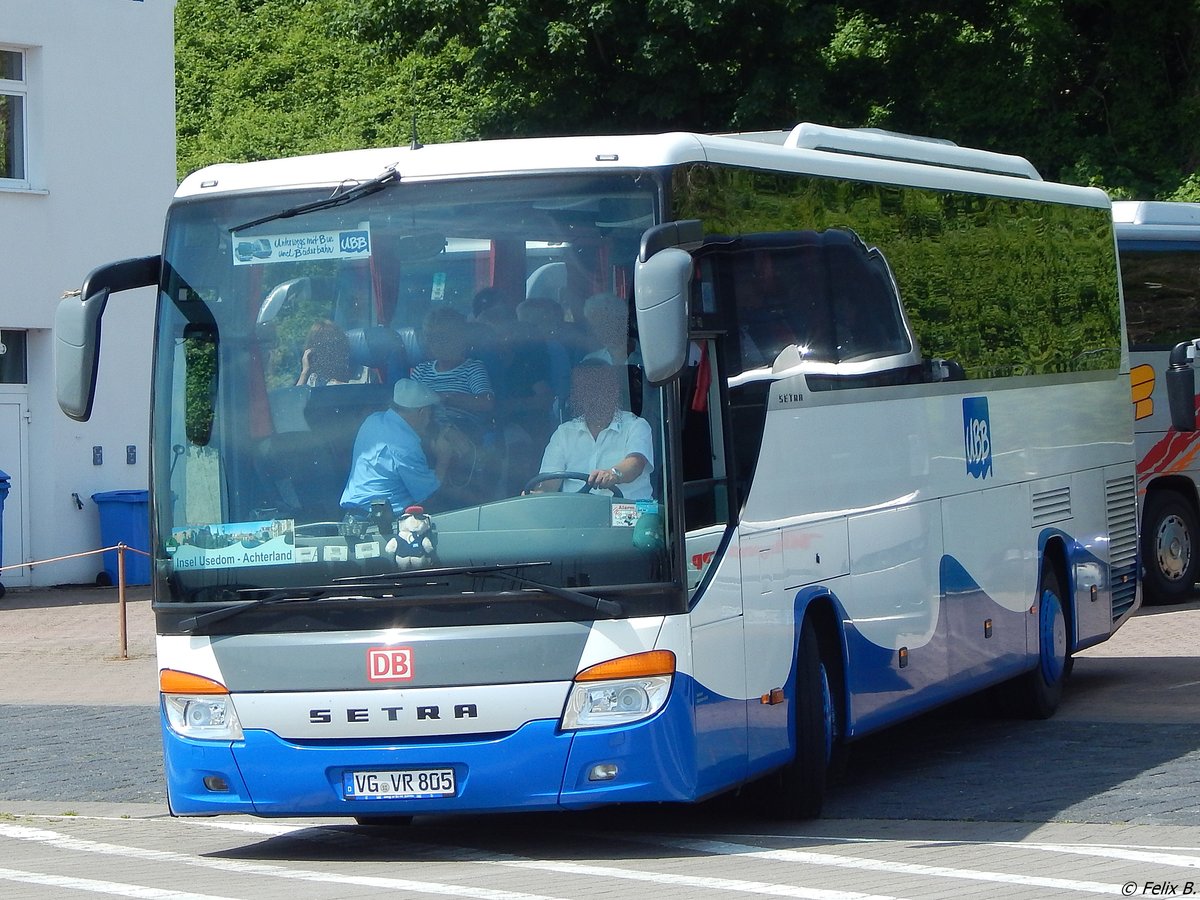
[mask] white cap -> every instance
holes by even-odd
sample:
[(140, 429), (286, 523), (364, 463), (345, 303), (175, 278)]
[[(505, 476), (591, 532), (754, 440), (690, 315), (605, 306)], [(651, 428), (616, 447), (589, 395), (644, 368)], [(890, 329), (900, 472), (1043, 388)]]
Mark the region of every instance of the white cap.
[(393, 392), (393, 402), (396, 406), (407, 409), (418, 409), (428, 406), (435, 405), (441, 402), (437, 394), (426, 386), (411, 379), (402, 379), (396, 382)]

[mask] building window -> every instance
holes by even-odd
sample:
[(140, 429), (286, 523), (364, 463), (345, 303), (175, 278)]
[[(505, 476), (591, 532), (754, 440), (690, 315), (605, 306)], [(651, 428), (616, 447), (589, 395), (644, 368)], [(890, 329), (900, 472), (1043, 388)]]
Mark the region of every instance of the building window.
[(25, 77), (25, 54), (20, 50), (0, 48), (0, 185), (5, 181), (26, 181), (26, 110), (27, 88)]
[(28, 384), (26, 332), (19, 330), (0, 330), (0, 384)]

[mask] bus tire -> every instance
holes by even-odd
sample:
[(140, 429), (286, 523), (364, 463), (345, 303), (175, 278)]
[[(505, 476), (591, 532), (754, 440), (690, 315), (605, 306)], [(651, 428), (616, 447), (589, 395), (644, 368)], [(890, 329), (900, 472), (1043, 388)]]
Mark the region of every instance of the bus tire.
[(821, 813), (829, 774), (839, 738), (838, 717), (831, 681), (831, 665), (823, 654), (816, 627), (811, 619), (806, 619), (801, 630), (797, 663), (795, 709), (795, 734), (796, 753), (792, 761), (782, 772), (782, 782), (778, 797), (777, 808), (782, 817), (790, 819), (809, 819), (818, 817)]
[(1172, 604), (1182, 602), (1192, 594), (1199, 573), (1200, 559), (1200, 530), (1197, 526), (1196, 512), (1184, 496), (1173, 490), (1151, 491), (1147, 496), (1143, 513), (1143, 522), (1141, 556), (1143, 561), (1145, 598), (1148, 604)]
[(1003, 705), (1011, 714), (1030, 719), (1045, 719), (1052, 716), (1060, 704), (1064, 683), (1071, 667), (1067, 622), (1060, 576), (1052, 561), (1047, 558), (1043, 563), (1039, 581), (1038, 616), (1038, 663), (1036, 667), (1003, 686), (1006, 690)]

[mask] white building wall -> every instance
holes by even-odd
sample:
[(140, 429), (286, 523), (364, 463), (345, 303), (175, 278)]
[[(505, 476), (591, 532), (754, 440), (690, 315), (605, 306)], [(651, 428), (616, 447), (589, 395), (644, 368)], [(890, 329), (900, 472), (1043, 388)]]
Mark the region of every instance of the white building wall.
[[(28, 418), (23, 424), (21, 458), (13, 459), (11, 427), (0, 438), (0, 468), (13, 476), (3, 520), (4, 564), (54, 557), (101, 547), (100, 519), (93, 492), (147, 488), (149, 391), (154, 295), (148, 290), (116, 295), (106, 308), (96, 404), (90, 422), (75, 423), (60, 412), (55, 396), (52, 328), (56, 304), (64, 291), (78, 288), (90, 269), (107, 262), (159, 252), (165, 211), (175, 188), (173, 0), (0, 0), (0, 47), (25, 49), (28, 116), (27, 190), (0, 189), (0, 329), (28, 329), (28, 387), (0, 385), (0, 405), (24, 402)], [(93, 581), (103, 566), (98, 556), (0, 574), (4, 587)], [(103, 464), (93, 465), (93, 447), (102, 447)], [(126, 446), (135, 447), (136, 462), (126, 463)]]

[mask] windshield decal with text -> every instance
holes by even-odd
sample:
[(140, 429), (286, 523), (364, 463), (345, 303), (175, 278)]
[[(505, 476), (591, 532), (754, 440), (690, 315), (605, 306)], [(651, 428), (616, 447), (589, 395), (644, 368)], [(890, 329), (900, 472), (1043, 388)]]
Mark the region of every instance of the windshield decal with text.
[(289, 564), (298, 561), (294, 549), (294, 519), (276, 519), (253, 522), (182, 526), (172, 530), (166, 549), (173, 562), (175, 570), (191, 570)]
[(352, 230), (318, 231), (255, 237), (233, 235), (233, 261), (235, 265), (255, 265), (278, 262), (356, 258), (367, 258), (371, 256), (370, 229), (366, 222)]

